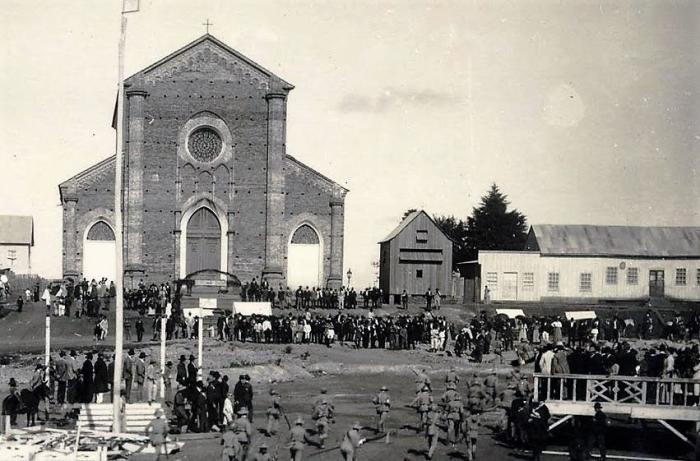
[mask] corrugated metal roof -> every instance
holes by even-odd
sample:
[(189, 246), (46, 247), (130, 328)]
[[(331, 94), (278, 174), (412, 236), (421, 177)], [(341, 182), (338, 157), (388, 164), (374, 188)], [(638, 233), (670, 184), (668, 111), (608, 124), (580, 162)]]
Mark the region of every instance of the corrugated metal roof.
[(382, 243), (387, 242), (391, 240), (400, 234), (413, 220), (422, 213), (426, 213), (422, 210), (418, 210), (411, 213), (388, 235), (377, 243)]
[(29, 216), (0, 215), (0, 244), (25, 244), (34, 245), (33, 232), (33, 218)]
[(650, 257), (700, 257), (700, 227), (656, 227), (622, 226), (572, 225), (533, 225), (530, 232), (534, 234), (540, 253), (544, 255), (613, 256)]

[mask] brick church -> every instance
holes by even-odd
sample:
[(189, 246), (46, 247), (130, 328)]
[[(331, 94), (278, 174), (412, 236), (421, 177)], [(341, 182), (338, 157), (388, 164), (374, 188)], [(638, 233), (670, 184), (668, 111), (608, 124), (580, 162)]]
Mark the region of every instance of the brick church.
[[(205, 35), (125, 80), (123, 182), (123, 221), (125, 286), (178, 279), (208, 268), (237, 276), (243, 282), (264, 277), (276, 288), (278, 284), (338, 287), (342, 284), (345, 188), (286, 153), (287, 97), (294, 87), (209, 34)], [(63, 214), (63, 271), (65, 278), (114, 278), (114, 199), (115, 155), (81, 172), (59, 185)]]

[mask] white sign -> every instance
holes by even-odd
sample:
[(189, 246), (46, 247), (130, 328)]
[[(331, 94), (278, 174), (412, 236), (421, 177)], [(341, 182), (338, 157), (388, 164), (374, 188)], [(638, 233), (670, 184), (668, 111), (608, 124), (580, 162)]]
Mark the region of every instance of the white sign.
[(268, 316), (272, 315), (271, 306), (271, 302), (233, 302), (233, 314), (240, 314), (245, 316), (254, 315), (264, 315)]
[(196, 279), (195, 282), (195, 286), (212, 286), (225, 287), (226, 285), (226, 281), (224, 280), (200, 280)]
[(503, 314), (509, 317), (510, 318), (515, 318), (519, 316), (523, 316), (524, 317), (525, 315), (522, 309), (496, 309), (497, 314)]
[(565, 312), (566, 318), (576, 320), (593, 319), (597, 318), (597, 317), (594, 311), (572, 311), (568, 312)]
[(199, 307), (202, 309), (210, 309), (212, 310), (217, 308), (217, 299), (215, 298), (199, 298)]
[(192, 318), (197, 317), (205, 317), (209, 316), (214, 315), (213, 310), (209, 309), (202, 309), (198, 307), (191, 308), (182, 308), (184, 318), (188, 318), (191, 313)]

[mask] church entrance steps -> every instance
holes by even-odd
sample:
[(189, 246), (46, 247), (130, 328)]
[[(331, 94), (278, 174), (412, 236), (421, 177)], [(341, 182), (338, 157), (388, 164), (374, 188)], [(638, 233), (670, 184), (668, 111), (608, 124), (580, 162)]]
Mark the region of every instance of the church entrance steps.
[[(77, 423), (82, 427), (96, 430), (107, 431), (111, 430), (113, 422), (113, 407), (111, 403), (98, 404), (92, 403), (90, 404), (84, 404), (79, 407), (79, 414)], [(125, 409), (124, 426), (125, 431), (131, 433), (144, 433), (146, 427), (155, 417), (155, 411), (162, 408), (161, 403), (143, 403), (127, 404)]]

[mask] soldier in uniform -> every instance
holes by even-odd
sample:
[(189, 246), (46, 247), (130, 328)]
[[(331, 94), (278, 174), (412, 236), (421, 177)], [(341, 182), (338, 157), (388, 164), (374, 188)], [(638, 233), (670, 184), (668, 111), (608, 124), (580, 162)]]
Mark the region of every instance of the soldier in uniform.
[(471, 382), (469, 387), (468, 394), (468, 407), (470, 412), (481, 411), (484, 407), (484, 401), (486, 397), (481, 384), (478, 380)]
[(332, 414), (332, 410), (327, 399), (323, 398), (319, 403), (314, 412), (313, 417), (316, 423), (317, 432), (319, 436), (320, 448), (324, 448), (325, 440), (328, 436), (328, 428)]
[(428, 413), (433, 403), (433, 399), (430, 393), (428, 385), (425, 385), (416, 396), (409, 406), (415, 408), (419, 415), (419, 423), (418, 432), (425, 430), (428, 422)]
[(255, 455), (254, 461), (271, 461), (272, 459), (269, 453), (268, 452), (268, 447), (264, 442), (259, 448), (259, 452)]
[(446, 386), (446, 390), (441, 397), (441, 402), (443, 406), (447, 406), (451, 400), (453, 400), (458, 394), (456, 390), (456, 383), (452, 382), (448, 382)]
[(366, 440), (360, 436), (360, 431), (362, 428), (359, 422), (355, 422), (351, 428), (346, 432), (340, 445), (340, 451), (344, 461), (356, 461), (356, 449), (360, 447)]
[(468, 459), (470, 461), (474, 460), (476, 458), (477, 444), (479, 431), (480, 421), (479, 414), (476, 412), (471, 412), (466, 419), (465, 426), (465, 438), (467, 443)]
[(375, 406), (376, 411), (378, 416), (377, 432), (385, 432), (386, 428), (385, 427), (388, 417), (391, 406), (391, 402), (387, 386), (382, 386), (379, 393), (375, 396), (372, 402)]
[(416, 377), (415, 381), (416, 385), (416, 392), (420, 392), (426, 385), (430, 391), (431, 389), (431, 382), (430, 378), (426, 375), (426, 369), (422, 369), (420, 373), (416, 373)]
[(277, 433), (279, 426), (279, 419), (281, 414), (280, 403), (280, 397), (278, 393), (275, 389), (271, 389), (270, 393), (272, 400), (270, 407), (266, 411), (268, 423), (267, 424), (266, 432), (268, 436), (273, 436)]
[(238, 461), (241, 453), (241, 446), (235, 433), (228, 427), (224, 424), (221, 444), (223, 445), (221, 461)]
[(168, 457), (167, 448), (165, 448), (165, 442), (168, 432), (168, 423), (163, 417), (163, 412), (160, 408), (155, 411), (155, 418), (148, 425), (145, 431), (150, 440), (151, 445), (154, 447), (157, 455), (156, 460), (160, 459), (161, 453), (163, 453), (167, 459)]
[(433, 403), (429, 407), (428, 412), (426, 412), (426, 433), (425, 431), (428, 447), (427, 459), (431, 460), (437, 447), (439, 434), (438, 426), (437, 426), (439, 418), (438, 406)]
[(289, 446), (291, 458), (291, 461), (301, 461), (304, 447), (307, 440), (306, 432), (303, 419), (299, 417), (295, 421), (295, 425), (290, 431), (290, 442)]
[(252, 442), (252, 427), (248, 418), (249, 413), (247, 407), (241, 407), (237, 413), (238, 417), (232, 426), (232, 430), (236, 435), (237, 440), (241, 447), (240, 461), (245, 461), (247, 458), (249, 449)]
[(453, 383), (454, 383), (455, 387), (457, 386), (460, 380), (459, 377), (456, 372), (456, 369), (453, 365), (447, 373), (445, 379), (446, 384)]
[(498, 379), (496, 370), (493, 368), (484, 380), (484, 391), (486, 395), (486, 406), (490, 407), (495, 405), (499, 397), (498, 388)]
[(447, 415), (448, 431), (448, 440), (451, 444), (453, 449), (457, 442), (461, 433), (462, 421), (464, 420), (465, 412), (460, 394), (456, 394), (453, 399), (448, 402), (445, 409)]

